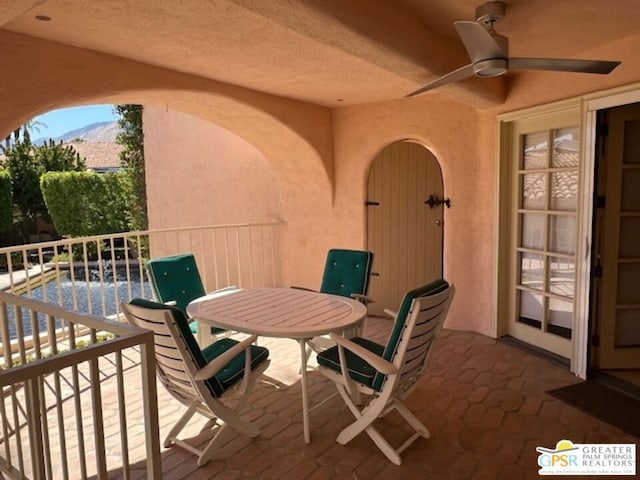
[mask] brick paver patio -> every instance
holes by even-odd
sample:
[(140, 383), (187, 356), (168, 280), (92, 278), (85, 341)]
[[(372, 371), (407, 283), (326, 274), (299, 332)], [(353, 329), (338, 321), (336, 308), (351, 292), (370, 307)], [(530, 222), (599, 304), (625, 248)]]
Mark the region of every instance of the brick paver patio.
[[(311, 415), (311, 444), (305, 445), (302, 436), (301, 399), (298, 374), (299, 350), (295, 341), (262, 339), (260, 344), (270, 347), (272, 363), (267, 373), (272, 382), (259, 385), (254, 392), (247, 415), (257, 421), (261, 428), (261, 436), (252, 440), (233, 434), (218, 458), (202, 468), (197, 468), (194, 456), (178, 448), (165, 449), (161, 455), (166, 479), (314, 479), (458, 479), (538, 478), (536, 446), (554, 447), (560, 439), (569, 439), (575, 443), (636, 443), (637, 439), (549, 396), (545, 391), (580, 381), (573, 374), (545, 359), (531, 355), (511, 346), (475, 333), (445, 330), (433, 354), (430, 372), (406, 401), (432, 432), (432, 439), (420, 439), (404, 453), (402, 467), (391, 464), (364, 433), (344, 447), (334, 442), (337, 435), (353, 418), (338, 396), (334, 397)], [(399, 445), (411, 431), (395, 411), (378, 421), (377, 427), (394, 444)], [(312, 406), (333, 393), (335, 388), (317, 372), (311, 372), (309, 377)], [(159, 387), (162, 436), (171, 424), (172, 416), (183, 410)], [(386, 319), (368, 319), (364, 336), (383, 340), (392, 324)], [(194, 436), (200, 432), (206, 421), (201, 418), (193, 428)], [(205, 442), (210, 434), (202, 433), (193, 440)]]
[[(493, 479), (538, 478), (536, 446), (553, 448), (560, 439), (568, 439), (576, 443), (638, 443), (637, 439), (549, 396), (545, 391), (578, 382), (573, 374), (547, 360), (476, 333), (444, 330), (433, 353), (430, 372), (405, 402), (431, 430), (431, 439), (420, 439), (402, 454), (403, 466), (392, 465), (364, 433), (344, 447), (335, 443), (336, 435), (354, 419), (337, 395), (311, 414), (311, 444), (303, 442), (299, 372), (299, 346), (292, 340), (260, 339), (260, 344), (269, 347), (271, 362), (265, 382), (257, 385), (251, 397), (246, 415), (259, 423), (262, 435), (252, 440), (234, 432), (229, 434), (228, 442), (207, 466), (197, 468), (195, 456), (175, 446), (161, 451), (165, 479), (289, 479), (293, 480), (366, 479)], [(128, 412), (131, 459), (134, 463), (133, 478), (145, 478), (143, 416), (138, 408)], [(412, 431), (395, 411), (378, 421), (376, 426), (393, 445), (400, 445)], [(162, 440), (184, 409), (159, 385), (159, 414)], [(311, 406), (316, 405), (335, 391), (334, 386), (316, 371), (309, 373)], [(196, 416), (186, 431), (194, 443), (205, 443), (211, 435), (205, 418)], [(367, 319), (364, 336), (384, 341), (391, 324), (388, 319)], [(120, 453), (106, 448), (115, 463)], [(117, 422), (107, 431), (117, 438)], [(121, 472), (113, 468), (110, 477), (121, 478)], [(111, 388), (108, 381), (103, 384), (103, 394)], [(130, 382), (139, 382), (139, 372), (132, 372), (137, 376)]]

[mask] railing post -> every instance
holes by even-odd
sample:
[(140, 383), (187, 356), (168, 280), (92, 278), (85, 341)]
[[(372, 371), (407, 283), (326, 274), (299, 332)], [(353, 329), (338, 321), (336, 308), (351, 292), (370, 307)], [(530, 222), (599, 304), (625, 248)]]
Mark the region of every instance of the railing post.
[(97, 478), (102, 479), (107, 479), (107, 468), (105, 454), (104, 423), (101, 391), (100, 374), (98, 362), (100, 360), (96, 358), (90, 361), (91, 392), (93, 408), (94, 433), (95, 443), (95, 450), (97, 473)]
[(42, 424), (39, 389), (40, 377), (34, 377), (25, 382), (25, 391), (29, 436), (29, 442), (34, 480), (42, 480), (46, 479), (44, 456), (44, 451), (42, 443)]
[(146, 341), (140, 345), (140, 349), (143, 391), (143, 398), (145, 422), (146, 427), (145, 431), (147, 451), (147, 476), (148, 480), (162, 480), (162, 467), (160, 453), (159, 426), (157, 392), (157, 387), (155, 373), (155, 354), (152, 333), (149, 331)]

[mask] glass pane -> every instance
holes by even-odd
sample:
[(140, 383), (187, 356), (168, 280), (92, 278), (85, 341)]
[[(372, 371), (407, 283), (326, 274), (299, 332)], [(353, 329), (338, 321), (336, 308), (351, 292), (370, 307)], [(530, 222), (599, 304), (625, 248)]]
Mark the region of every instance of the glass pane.
[(621, 211), (625, 212), (632, 211), (636, 211), (640, 210), (640, 188), (637, 187), (640, 185), (640, 169), (624, 169), (623, 172), (621, 202)]
[(640, 241), (637, 240), (640, 238), (640, 217), (620, 217), (620, 232), (619, 255), (622, 258), (627, 258), (640, 257)]
[(548, 326), (546, 331), (567, 338), (571, 338), (571, 334), (573, 315), (573, 303), (567, 301), (551, 298), (549, 298)]
[(549, 251), (573, 255), (575, 254), (576, 244), (576, 217), (570, 216), (550, 215)]
[(542, 173), (538, 174), (524, 174), (522, 177), (522, 208), (527, 209), (544, 209), (546, 203), (545, 199), (547, 190), (547, 174)]
[(566, 171), (564, 172), (555, 172), (551, 174), (551, 210), (575, 211), (577, 209), (578, 187), (578, 171)]
[(523, 136), (524, 149), (523, 156), (523, 167), (525, 170), (547, 168), (548, 146), (548, 133), (546, 131), (527, 134)]
[(626, 121), (624, 129), (624, 145), (623, 149), (624, 161), (625, 164), (636, 164), (640, 163), (640, 121), (636, 120), (632, 121)]
[(570, 298), (574, 298), (575, 266), (575, 261), (571, 259), (555, 257), (550, 257), (548, 270), (549, 274), (549, 278), (548, 287), (550, 292), (559, 295), (565, 296)]
[(640, 309), (624, 309), (617, 312), (615, 335), (615, 344), (617, 347), (632, 346), (640, 346)]
[(618, 280), (617, 303), (622, 304), (640, 304), (640, 288), (638, 288), (638, 279), (640, 279), (640, 264), (620, 263), (618, 269)]
[(544, 250), (545, 244), (545, 215), (539, 214), (521, 214), (521, 223), (522, 227), (521, 236), (521, 243), (523, 247), (538, 250)]
[(544, 258), (542, 255), (527, 253), (520, 253), (520, 284), (533, 289), (541, 290), (543, 289), (544, 269)]
[(540, 329), (542, 324), (543, 306), (543, 299), (542, 295), (523, 291), (519, 291), (520, 310), (518, 318), (518, 321), (537, 328)]
[(579, 158), (580, 138), (578, 126), (553, 130), (554, 143), (552, 161), (552, 166), (556, 168), (569, 167), (577, 167), (579, 164)]

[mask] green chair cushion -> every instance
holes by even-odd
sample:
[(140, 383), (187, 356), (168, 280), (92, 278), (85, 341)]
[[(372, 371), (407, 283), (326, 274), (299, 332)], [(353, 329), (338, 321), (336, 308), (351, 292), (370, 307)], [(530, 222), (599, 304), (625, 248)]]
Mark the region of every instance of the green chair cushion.
[(146, 266), (149, 271), (154, 290), (160, 302), (175, 301), (175, 306), (185, 311), (188, 304), (193, 300), (206, 294), (193, 254), (182, 254), (178, 255), (153, 259), (146, 262)]
[(348, 297), (354, 293), (366, 295), (368, 288), (368, 284), (373, 253), (367, 251), (336, 249), (332, 249), (328, 252), (320, 290), (320, 292)]
[[(173, 301), (177, 307), (186, 312), (187, 305), (193, 300), (206, 294), (197, 266), (194, 255), (190, 253), (170, 256), (147, 260), (146, 265), (157, 300), (163, 303)], [(211, 327), (211, 335), (216, 335), (227, 330), (217, 327)], [(192, 333), (197, 336), (198, 322), (191, 322), (190, 327)]]
[[(187, 347), (196, 365), (201, 368), (240, 342), (235, 339), (225, 338), (217, 341), (201, 350), (191, 331), (189, 323), (183, 311), (177, 307), (141, 299), (134, 299), (129, 303), (145, 308), (170, 310), (174, 318)], [(215, 375), (209, 378), (205, 383), (214, 397), (218, 397), (237, 382), (243, 378), (245, 362), (245, 350), (235, 356)], [(267, 348), (254, 345), (251, 345), (251, 368), (253, 369), (268, 358), (269, 352)]]
[[(345, 349), (345, 359), (347, 363), (347, 369), (350, 377), (356, 381), (370, 387), (372, 386), (377, 370), (364, 360), (350, 351)], [(336, 345), (318, 354), (317, 359), (318, 364), (335, 371), (341, 374), (341, 369), (338, 350), (338, 346)], [(381, 356), (385, 347), (370, 340), (359, 337), (355, 337), (350, 340), (377, 355)]]

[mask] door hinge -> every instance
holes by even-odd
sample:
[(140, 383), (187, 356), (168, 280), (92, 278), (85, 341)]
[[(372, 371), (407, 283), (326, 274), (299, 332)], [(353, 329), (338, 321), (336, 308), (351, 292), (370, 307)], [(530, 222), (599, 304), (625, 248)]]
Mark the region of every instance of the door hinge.
[(372, 272), (371, 275), (372, 276), (376, 276), (376, 277), (380, 276), (380, 273), (376, 272)]
[(608, 136), (609, 131), (609, 127), (608, 123), (604, 122), (597, 125), (597, 136), (601, 137), (605, 137)]
[(591, 342), (592, 346), (598, 347), (599, 345), (599, 335), (595, 334), (591, 336)]
[(367, 200), (365, 203), (365, 205), (370, 206), (379, 206), (380, 204), (380, 202), (376, 201), (371, 201)]
[(603, 195), (598, 195), (596, 198), (596, 208), (600, 209), (605, 208), (606, 204), (606, 197)]
[(603, 272), (602, 266), (599, 264), (597, 264), (594, 269), (594, 277), (597, 278), (602, 278)]

